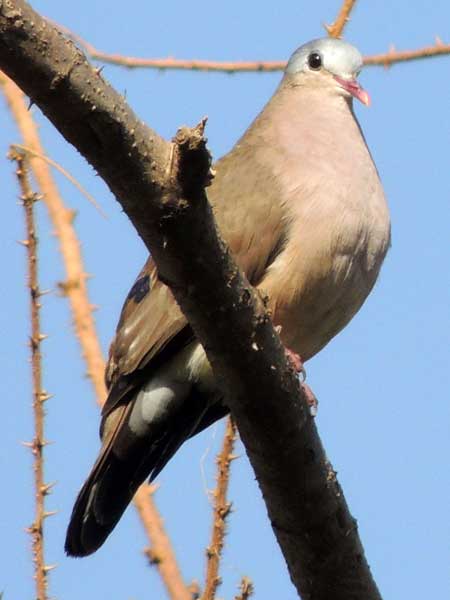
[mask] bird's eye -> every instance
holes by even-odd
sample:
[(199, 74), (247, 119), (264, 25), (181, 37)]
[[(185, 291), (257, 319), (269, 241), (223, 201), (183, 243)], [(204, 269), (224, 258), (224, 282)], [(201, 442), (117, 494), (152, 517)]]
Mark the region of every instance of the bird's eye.
[(308, 57), (308, 63), (309, 67), (313, 70), (318, 70), (321, 68), (322, 64), (322, 59), (319, 53), (316, 52), (312, 52)]

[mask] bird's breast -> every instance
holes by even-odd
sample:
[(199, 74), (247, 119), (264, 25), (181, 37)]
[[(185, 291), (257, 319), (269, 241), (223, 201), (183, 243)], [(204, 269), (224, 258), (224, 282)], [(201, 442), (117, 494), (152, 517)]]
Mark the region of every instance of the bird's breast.
[(369, 157), (365, 170), (352, 175), (350, 166), (342, 160), (338, 172), (326, 168), (318, 172), (310, 168), (308, 177), (285, 183), (285, 206), (288, 217), (288, 230), (286, 247), (269, 268), (260, 287), (268, 292), (276, 326), (280, 325), (284, 344), (297, 352), (306, 360), (322, 349), (351, 319), (360, 308), (374, 285), (389, 244), (390, 234), (389, 218), (385, 199), (375, 167)]

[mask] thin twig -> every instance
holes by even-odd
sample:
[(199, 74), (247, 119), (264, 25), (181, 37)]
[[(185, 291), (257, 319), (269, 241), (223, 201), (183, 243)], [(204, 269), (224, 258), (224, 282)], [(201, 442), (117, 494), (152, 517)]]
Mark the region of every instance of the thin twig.
[(350, 15), (356, 3), (356, 0), (343, 0), (341, 7), (336, 19), (332, 25), (325, 25), (325, 29), (327, 30), (329, 37), (340, 38), (347, 23), (349, 21)]
[(132, 69), (137, 68), (149, 68), (163, 70), (215, 71), (228, 73), (241, 72), (254, 72), (263, 71), (267, 72), (283, 70), (286, 64), (285, 61), (215, 61), (200, 59), (178, 59), (173, 57), (159, 58), (143, 58), (105, 52), (98, 49), (92, 44), (66, 27), (47, 19), (63, 33), (69, 37), (81, 47), (94, 60), (113, 65), (125, 67)]
[(66, 280), (59, 287), (68, 295), (72, 311), (75, 332), (82, 349), (83, 357), (87, 367), (87, 373), (93, 384), (98, 403), (102, 405), (106, 397), (106, 390), (103, 377), (104, 369), (104, 360), (95, 327), (91, 304), (88, 299), (87, 282), (88, 275), (84, 271), (80, 245), (73, 226), (75, 213), (64, 205), (48, 166), (38, 155), (45, 155), (32, 114), (28, 109), (24, 95), (12, 80), (2, 73), (0, 80), (1, 88), (22, 136), (24, 145), (36, 153), (36, 156), (30, 156), (29, 163), (41, 192), (56, 234), (66, 273)]
[(17, 163), (16, 173), (21, 191), (21, 200), (24, 206), (27, 238), (23, 243), (27, 251), (28, 277), (28, 286), (30, 293), (31, 334), (30, 341), (32, 372), (34, 427), (35, 431), (33, 441), (29, 444), (34, 458), (35, 508), (35, 518), (28, 530), (32, 538), (33, 559), (35, 567), (36, 594), (37, 600), (47, 600), (47, 573), (53, 567), (45, 564), (44, 547), (44, 519), (51, 514), (45, 512), (45, 496), (49, 493), (51, 486), (44, 482), (44, 448), (46, 444), (44, 436), (44, 403), (50, 396), (42, 389), (42, 373), (40, 344), (46, 336), (40, 332), (40, 292), (38, 282), (37, 238), (35, 230), (33, 205), (37, 198), (36, 194), (32, 190), (29, 182), (25, 156), (12, 148), (8, 156)]
[(396, 63), (400, 63), (446, 55), (450, 55), (450, 44), (443, 43), (439, 37), (435, 37), (435, 45), (428, 46), (413, 50), (396, 51), (393, 45), (387, 53), (367, 56), (363, 59), (366, 66), (380, 66), (389, 67)]
[(14, 144), (13, 147), (31, 156), (40, 158), (56, 169), (58, 171), (73, 185), (77, 188), (80, 192), (94, 207), (101, 215), (102, 217), (106, 219), (107, 215), (92, 195), (88, 193), (78, 181), (65, 169), (60, 164), (44, 154), (40, 154), (34, 150), (22, 144)]
[(230, 472), (230, 465), (233, 458), (233, 450), (236, 433), (236, 427), (231, 417), (228, 418), (222, 448), (217, 458), (217, 485), (214, 491), (213, 523), (210, 544), (206, 551), (207, 557), (207, 562), (205, 586), (204, 592), (202, 596), (202, 600), (214, 600), (216, 591), (221, 582), (219, 575), (219, 571), (220, 563), (224, 542), (226, 523), (226, 519), (230, 512), (231, 504), (227, 499), (227, 495)]
[(240, 588), (240, 594), (234, 598), (236, 599), (234, 600), (247, 600), (252, 596), (254, 591), (254, 587), (252, 582), (249, 578), (245, 577), (243, 577), (241, 581)]
[[(83, 267), (80, 245), (73, 226), (74, 213), (64, 205), (46, 162), (37, 156), (46, 154), (41, 144), (35, 123), (25, 101), (24, 95), (12, 80), (0, 71), (0, 84), (10, 109), (23, 137), (24, 144), (35, 152), (36, 156), (29, 156), (29, 162), (58, 237), (66, 273), (66, 281), (60, 284), (60, 288), (67, 296), (70, 302), (74, 322), (75, 332), (81, 346), (88, 373), (94, 387), (97, 403), (102, 406), (106, 397), (106, 389), (103, 376), (105, 365), (88, 296), (86, 281), (87, 277)], [(161, 517), (149, 492), (149, 486), (143, 484), (134, 497), (135, 506), (142, 518), (142, 522), (154, 553), (161, 557), (156, 567), (172, 600), (190, 600), (191, 597), (183, 580), (172, 545), (164, 529)]]
[[(164, 70), (212, 71), (232, 74), (239, 72), (272, 72), (283, 71), (286, 66), (286, 61), (214, 61), (198, 59), (178, 59), (173, 57), (161, 58), (142, 58), (104, 52), (97, 49), (91, 44), (58, 23), (57, 28), (77, 42), (92, 59), (106, 63), (129, 68), (146, 68)], [(436, 44), (415, 50), (401, 51), (395, 51), (393, 48), (386, 53), (364, 56), (364, 62), (365, 66), (390, 66), (396, 63), (445, 55), (450, 55), (450, 44), (445, 44), (437, 37)]]

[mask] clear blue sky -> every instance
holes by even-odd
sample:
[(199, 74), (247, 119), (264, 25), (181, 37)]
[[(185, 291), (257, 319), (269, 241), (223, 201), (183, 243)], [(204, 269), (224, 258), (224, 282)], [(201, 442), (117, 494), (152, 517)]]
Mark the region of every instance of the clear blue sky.
[[(355, 108), (381, 174), (392, 211), (393, 243), (375, 291), (351, 325), (308, 365), (308, 380), (320, 399), (317, 425), (359, 527), (373, 573), (386, 600), (449, 597), (449, 487), (449, 271), (448, 264), (449, 212), (450, 56), (395, 67), (367, 69), (361, 77), (373, 100), (372, 108)], [(85, 598), (137, 599), (165, 597), (157, 573), (148, 567), (140, 549), (147, 543), (133, 509), (129, 510), (105, 546), (93, 557), (81, 560), (67, 559), (62, 551), (65, 529), (75, 496), (98, 450), (98, 413), (71, 330), (71, 319), (66, 300), (58, 296), (56, 283), (65, 277), (44, 206), (38, 206), (42, 286), (54, 291), (44, 298), (43, 329), (50, 336), (44, 345), (45, 387), (55, 396), (48, 404), (46, 468), (47, 481), (57, 481), (46, 507), (60, 511), (46, 523), (47, 561), (59, 565), (50, 575), (50, 595), (66, 600)], [(34, 7), (106, 51), (139, 56), (168, 56), (213, 59), (285, 59), (302, 42), (323, 35), (322, 24), (334, 18), (340, 1), (226, 2), (137, 1), (128, 7), (105, 0), (93, 0), (88, 4), (35, 0)], [(24, 529), (33, 519), (31, 455), (20, 443), (32, 437), (31, 397), (27, 342), (29, 332), (24, 249), (15, 242), (25, 236), (12, 164), (2, 157), (0, 168), (2, 196), (0, 345), (2, 381), (0, 536), (2, 554), (0, 584), (6, 600), (33, 597), (30, 543)], [(183, 123), (192, 124), (207, 114), (209, 143), (215, 158), (227, 151), (269, 98), (279, 79), (280, 74), (216, 74), (134, 71), (108, 66), (102, 72), (124, 94), (139, 116), (167, 138)], [(48, 154), (71, 172), (96, 198), (110, 217), (105, 221), (67, 181), (56, 175), (67, 204), (78, 211), (76, 225), (82, 244), (87, 271), (93, 274), (89, 287), (103, 347), (106, 353), (124, 296), (147, 252), (103, 182), (33, 107)], [(211, 518), (206, 490), (214, 487), (214, 453), (220, 442), (222, 427), (217, 425), (184, 447), (161, 475), (157, 500), (174, 543), (186, 580), (202, 579)], [(258, 600), (296, 597), (265, 514), (265, 509), (243, 449), (239, 445), (230, 492), (234, 504), (222, 569), (224, 582), (218, 596), (231, 599), (242, 574), (254, 580)], [(432, 43), (435, 34), (449, 42), (450, 4), (445, 0), (435, 0), (432, 5), (414, 0), (391, 3), (359, 2), (345, 36), (366, 54), (384, 51), (393, 43), (400, 48), (413, 48)], [(2, 102), (0, 138), (1, 157), (19, 137)]]

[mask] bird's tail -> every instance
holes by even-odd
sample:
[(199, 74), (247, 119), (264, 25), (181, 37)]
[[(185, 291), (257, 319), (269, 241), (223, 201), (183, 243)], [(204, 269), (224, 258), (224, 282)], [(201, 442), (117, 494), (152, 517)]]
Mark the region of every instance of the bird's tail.
[(148, 476), (153, 480), (181, 445), (194, 431), (205, 410), (204, 402), (191, 402), (172, 419), (169, 426), (156, 436), (138, 438), (127, 426), (132, 403), (116, 408), (114, 431), (104, 439), (100, 454), (79, 494), (75, 503), (66, 535), (65, 550), (68, 555), (80, 557), (93, 553), (101, 546), (117, 524), (138, 488)]
[(67, 532), (65, 544), (65, 550), (68, 555), (80, 557), (88, 555), (96, 551), (104, 542), (116, 525), (132, 498), (139, 485), (146, 478), (143, 474), (141, 482), (135, 476), (131, 485), (126, 462), (118, 460), (110, 449), (99, 457), (88, 478), (80, 491), (74, 506)]
[(119, 520), (132, 498), (139, 485), (146, 478), (146, 472), (138, 476), (136, 465), (132, 462), (133, 456), (136, 460), (136, 452), (132, 452), (117, 454), (118, 440), (123, 429), (130, 407), (122, 406), (117, 411), (118, 420), (113, 433), (104, 441), (100, 454), (78, 496), (73, 509), (67, 532), (65, 546), (66, 553), (71, 556), (86, 556), (96, 551), (104, 542)]

